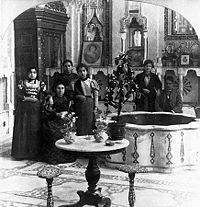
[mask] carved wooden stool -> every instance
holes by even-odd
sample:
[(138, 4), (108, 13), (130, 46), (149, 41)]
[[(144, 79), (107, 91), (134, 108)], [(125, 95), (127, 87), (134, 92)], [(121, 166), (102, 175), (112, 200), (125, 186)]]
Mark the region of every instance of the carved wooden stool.
[(37, 176), (41, 178), (45, 178), (47, 182), (48, 193), (47, 202), (47, 207), (54, 207), (54, 204), (52, 192), (52, 185), (53, 179), (61, 174), (61, 170), (57, 167), (53, 165), (44, 165), (42, 169), (38, 171)]
[(134, 165), (121, 165), (117, 167), (118, 170), (123, 172), (128, 173), (129, 179), (129, 192), (128, 197), (129, 205), (130, 207), (134, 207), (135, 202), (136, 200), (134, 187), (134, 183), (135, 173), (145, 173), (149, 171), (144, 167), (142, 167), (137, 164), (132, 164)]

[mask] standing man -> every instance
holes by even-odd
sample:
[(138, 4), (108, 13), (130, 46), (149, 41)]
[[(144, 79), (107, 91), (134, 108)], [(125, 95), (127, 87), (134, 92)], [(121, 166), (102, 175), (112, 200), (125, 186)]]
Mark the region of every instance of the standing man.
[(139, 111), (145, 111), (154, 112), (155, 110), (155, 104), (156, 94), (157, 94), (160, 89), (161, 91), (162, 84), (158, 76), (150, 71), (154, 68), (154, 64), (152, 60), (148, 59), (146, 60), (145, 60), (143, 65), (144, 67), (143, 72), (135, 76), (135, 82), (138, 86), (138, 91), (136, 94), (135, 105), (136, 103), (136, 110)]
[(179, 89), (177, 89), (173, 88), (174, 81), (172, 76), (167, 76), (165, 80), (165, 89), (161, 91), (160, 95), (158, 96), (157, 96), (155, 104), (156, 111), (160, 111), (176, 113), (181, 113), (183, 112), (182, 109), (183, 106), (182, 99)]

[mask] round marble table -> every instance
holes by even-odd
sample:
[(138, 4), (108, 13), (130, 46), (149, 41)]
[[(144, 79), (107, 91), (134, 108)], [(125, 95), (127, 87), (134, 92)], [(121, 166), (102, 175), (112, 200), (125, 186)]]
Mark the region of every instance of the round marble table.
[(102, 196), (101, 192), (101, 188), (97, 188), (97, 184), (100, 178), (100, 170), (97, 163), (97, 159), (98, 155), (104, 155), (118, 153), (122, 151), (129, 145), (129, 141), (125, 139), (117, 141), (113, 141), (114, 145), (106, 145), (104, 139), (103, 141), (99, 143), (95, 141), (93, 136), (87, 137), (89, 136), (77, 136), (73, 134), (72, 137), (75, 141), (71, 144), (66, 144), (65, 140), (63, 139), (56, 141), (55, 146), (63, 150), (67, 150), (68, 152), (73, 154), (76, 156), (84, 156), (88, 158), (89, 160), (86, 170), (85, 175), (86, 179), (88, 183), (88, 188), (86, 192), (80, 191), (77, 192), (80, 198), (79, 202), (75, 204), (69, 205), (62, 205), (62, 207), (73, 206), (81, 206), (88, 205), (108, 207), (111, 205), (111, 201), (110, 198), (109, 198)]

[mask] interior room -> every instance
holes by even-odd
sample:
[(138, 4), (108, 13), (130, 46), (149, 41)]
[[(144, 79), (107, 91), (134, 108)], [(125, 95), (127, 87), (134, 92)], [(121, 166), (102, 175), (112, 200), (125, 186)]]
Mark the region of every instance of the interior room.
[[(200, 143), (199, 139), (200, 127), (200, 28), (198, 20), (200, 16), (199, 10), (200, 4), (198, 0), (184, 0), (180, 2), (175, 0), (158, 1), (146, 0), (65, 0), (58, 1), (46, 0), (6, 0), (0, 0), (0, 8), (1, 12), (0, 23), (1, 27), (0, 38), (0, 134), (0, 183), (2, 187), (0, 191), (0, 206), (11, 207), (52, 206), (83, 206), (83, 204), (74, 204), (82, 199), (86, 206), (102, 206), (123, 207), (127, 206), (150, 207), (179, 207), (199, 206), (199, 184)], [(105, 105), (110, 79), (117, 69), (116, 59), (123, 55), (127, 55), (129, 62), (129, 69), (135, 77), (143, 71), (144, 60), (151, 59), (154, 65), (152, 72), (158, 76), (164, 90), (166, 76), (173, 76), (174, 86), (180, 93), (182, 98), (182, 115), (178, 114), (173, 116), (176, 123), (170, 124), (171, 115), (153, 120), (150, 113), (135, 113), (136, 106), (133, 98), (125, 102), (120, 110), (128, 124), (124, 138), (129, 144), (124, 143), (123, 147), (111, 146), (115, 150), (110, 153), (103, 151), (102, 156), (99, 152), (95, 154), (95, 166), (97, 157), (99, 177), (96, 183), (91, 184), (89, 169), (93, 160), (88, 161), (88, 154), (81, 154), (74, 162), (58, 164), (49, 166), (44, 162), (29, 159), (21, 160), (12, 159), (11, 153), (14, 124), (18, 102), (17, 89), (19, 81), (25, 78), (28, 67), (36, 66), (39, 80), (44, 82), (48, 91), (52, 91), (55, 75), (64, 72), (63, 62), (67, 59), (71, 60), (73, 64), (73, 72), (77, 73), (76, 68), (81, 62), (89, 67), (90, 79), (95, 80), (99, 86), (98, 98), (99, 102), (98, 108), (104, 113), (110, 112), (114, 114), (118, 112), (116, 107)], [(90, 191), (91, 185), (102, 188), (97, 190), (97, 197), (103, 202), (100, 204), (92, 204), (82, 195), (77, 194), (77, 190)], [(53, 183), (47, 184), (46, 179), (42, 179), (40, 174), (46, 167), (50, 167), (53, 173), (60, 172), (52, 178)], [(131, 181), (130, 172), (135, 165), (142, 168), (134, 171), (134, 176)], [(120, 170), (118, 166), (129, 166), (129, 172)], [(129, 122), (127, 121), (132, 113), (137, 114)], [(185, 121), (178, 121), (184, 115)], [(142, 122), (136, 122), (141, 118)], [(150, 120), (150, 125), (146, 120)]]

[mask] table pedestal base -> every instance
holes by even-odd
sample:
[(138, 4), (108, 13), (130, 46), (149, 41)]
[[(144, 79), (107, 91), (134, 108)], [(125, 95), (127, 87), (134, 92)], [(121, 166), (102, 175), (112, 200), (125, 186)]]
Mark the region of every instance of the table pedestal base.
[(79, 195), (80, 199), (78, 203), (75, 204), (63, 205), (59, 207), (81, 207), (85, 205), (91, 205), (97, 207), (109, 207), (111, 206), (111, 202), (110, 198), (102, 196), (101, 193), (101, 188), (99, 188), (96, 192), (92, 194), (88, 191), (84, 192), (85, 191), (78, 191), (77, 194)]
[(88, 165), (85, 174), (85, 176), (88, 183), (88, 189), (86, 192), (82, 191), (78, 191), (77, 194), (78, 194), (80, 198), (79, 202), (75, 204), (65, 205), (59, 206), (62, 207), (81, 207), (85, 205), (90, 205), (98, 207), (109, 207), (111, 206), (111, 202), (110, 198), (102, 196), (101, 192), (101, 188), (98, 188), (97, 190), (97, 184), (100, 178), (100, 172), (99, 168), (97, 164), (96, 157), (94, 156), (90, 156), (89, 159)]

